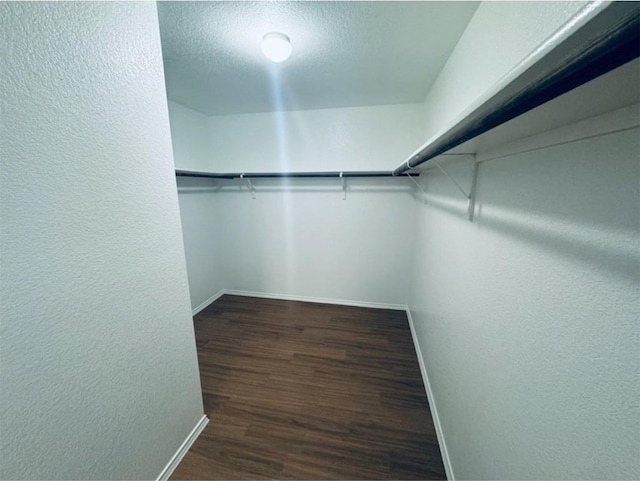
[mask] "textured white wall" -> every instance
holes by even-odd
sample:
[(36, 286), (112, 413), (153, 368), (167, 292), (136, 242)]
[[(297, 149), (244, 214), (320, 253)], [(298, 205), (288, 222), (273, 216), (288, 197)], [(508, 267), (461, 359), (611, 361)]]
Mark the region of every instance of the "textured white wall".
[(174, 158), (176, 169), (200, 171), (211, 171), (212, 153), (208, 132), (208, 117), (200, 113), (169, 100), (168, 105), (169, 110)]
[(0, 72), (2, 111), (2, 154), (0, 247), (2, 258), (0, 358), (0, 478), (5, 479), (153, 479), (158, 475), (203, 414), (174, 175), (155, 3), (38, 3), (0, 2), (0, 29), (4, 50)]
[(213, 154), (212, 167), (208, 170), (234, 172), (352, 170), (392, 170), (416, 149), (423, 141), (421, 104), (402, 104), (378, 106), (219, 116), (210, 118), (210, 131)]
[[(185, 178), (178, 178), (178, 194), (192, 309), (198, 308), (220, 290), (226, 287), (219, 260), (224, 254), (220, 252), (217, 234), (220, 227), (216, 209), (217, 195), (214, 188), (215, 184), (208, 180)], [(211, 171), (212, 152), (209, 134), (208, 117), (200, 113), (176, 103), (168, 101), (175, 169), (202, 171)]]
[(499, 2), (482, 2), (476, 11), (452, 54), (427, 95), (424, 104), (425, 126), (423, 142), (449, 127), (469, 106), (578, 11), (587, 2), (581, 1), (549, 1), (539, 2), (501, 1)]
[(343, 200), (339, 180), (292, 181), (288, 185), (264, 180), (255, 182), (257, 192), (255, 201), (240, 181), (220, 183), (197, 179), (178, 179), (179, 195), (192, 308), (198, 307), (222, 289), (231, 289), (289, 296), (300, 296), (358, 302), (403, 305), (407, 303), (407, 275), (411, 251), (415, 205), (411, 197), (412, 187), (407, 179), (381, 180), (349, 180), (347, 200)]
[[(512, 137), (507, 126), (482, 145), (483, 151), (494, 148), (510, 155), (480, 164), (475, 221), (471, 223), (465, 219), (466, 203), (447, 178), (432, 169), (421, 183), (428, 193), (417, 214), (410, 307), (455, 479), (637, 479), (640, 475), (637, 454), (640, 450), (639, 397), (638, 281), (640, 265), (638, 253), (640, 187), (638, 129), (544, 148), (541, 137), (561, 142), (567, 132), (551, 131), (534, 141), (521, 141), (520, 148), (534, 151), (519, 154), (495, 141)], [(582, 2), (482, 2), (425, 101), (425, 140), (443, 130), (499, 79), (581, 8)], [(514, 131), (535, 133), (583, 116), (591, 110), (582, 107), (578, 91), (511, 123)], [(589, 86), (579, 90), (595, 100), (591, 115), (621, 106), (626, 100), (602, 90), (621, 80), (636, 90), (627, 100), (637, 97), (637, 65), (598, 83), (601, 89)], [(446, 163), (446, 169), (456, 180), (470, 185), (470, 160), (460, 158)], [(595, 131), (582, 125), (573, 130), (590, 136)]]
[(220, 223), (218, 204), (220, 195), (216, 192), (216, 184), (208, 180), (185, 178), (178, 178), (178, 195), (180, 207), (180, 211), (192, 309), (199, 307), (222, 289), (227, 288), (224, 275), (222, 271), (221, 260), (226, 255), (220, 249), (220, 243), (219, 238), (220, 232), (225, 226)]
[[(639, 130), (634, 129), (480, 163), (477, 192), (476, 218), (472, 224), (465, 219), (465, 202), (447, 179), (432, 169), (421, 182), (427, 193), (426, 204), (419, 203), (410, 306), (456, 479), (638, 479), (640, 475), (640, 413), (638, 409), (640, 346), (638, 287), (640, 271), (640, 211), (640, 159)], [(461, 182), (469, 183), (470, 163), (465, 159), (447, 162), (446, 170)]]
[(232, 188), (219, 192), (220, 226), (218, 236), (223, 256), (222, 262), (227, 288), (267, 293), (375, 303), (404, 305), (407, 301), (407, 278), (412, 242), (413, 221), (415, 209), (410, 181), (405, 179), (358, 180), (349, 180), (349, 193), (344, 201), (338, 180), (293, 181), (288, 188), (279, 187), (277, 182), (259, 181), (255, 182), (257, 193), (255, 201), (246, 189)]

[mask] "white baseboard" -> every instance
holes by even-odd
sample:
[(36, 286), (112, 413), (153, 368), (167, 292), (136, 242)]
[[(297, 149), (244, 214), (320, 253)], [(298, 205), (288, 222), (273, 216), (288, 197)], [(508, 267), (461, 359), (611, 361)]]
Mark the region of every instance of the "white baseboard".
[(193, 309), (192, 310), (192, 315), (194, 316), (214, 302), (224, 294), (225, 294), (226, 290), (222, 289), (215, 294), (211, 297)]
[(231, 290), (225, 289), (224, 294), (261, 298), (287, 300), (308, 302), (340, 305), (380, 309), (401, 310), (406, 310), (406, 305), (377, 303), (372, 302), (325, 298), (321, 298), (305, 296), (278, 294), (237, 290)]
[(185, 455), (209, 422), (208, 416), (203, 415), (191, 432), (159, 475), (156, 481), (167, 481)]
[(430, 384), (426, 368), (419, 344), (410, 309), (406, 306), (406, 312), (421, 372), (430, 408), (443, 462), (448, 480), (455, 481), (454, 475), (445, 440), (438, 414), (432, 390)]

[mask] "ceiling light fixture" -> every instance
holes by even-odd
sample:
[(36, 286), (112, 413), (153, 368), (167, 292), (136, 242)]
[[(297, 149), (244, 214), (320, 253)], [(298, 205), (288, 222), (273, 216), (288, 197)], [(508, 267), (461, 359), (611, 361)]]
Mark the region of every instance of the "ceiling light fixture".
[(282, 33), (276, 32), (271, 32), (264, 35), (261, 47), (262, 52), (267, 58), (273, 62), (278, 63), (285, 61), (291, 54), (293, 49), (288, 36)]

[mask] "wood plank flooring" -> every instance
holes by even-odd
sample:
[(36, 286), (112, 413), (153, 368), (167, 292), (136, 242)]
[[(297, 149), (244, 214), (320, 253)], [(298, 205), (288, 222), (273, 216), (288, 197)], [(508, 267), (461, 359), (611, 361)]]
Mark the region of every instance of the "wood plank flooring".
[(225, 295), (195, 317), (195, 327), (205, 411), (211, 421), (173, 474), (172, 479), (445, 479), (445, 473), (405, 312)]

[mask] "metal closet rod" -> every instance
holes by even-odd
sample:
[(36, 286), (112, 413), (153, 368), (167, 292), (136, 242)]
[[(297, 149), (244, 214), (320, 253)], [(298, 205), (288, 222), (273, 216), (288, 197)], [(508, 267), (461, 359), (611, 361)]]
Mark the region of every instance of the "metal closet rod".
[[(395, 177), (391, 171), (338, 171), (316, 172), (276, 172), (254, 173), (214, 173), (193, 171), (181, 170), (176, 170), (175, 173), (177, 177), (193, 177), (223, 179), (236, 179), (281, 178), (348, 178)], [(417, 176), (417, 173), (407, 173), (404, 175), (413, 176)]]
[(488, 92), (459, 118), (453, 126), (424, 145), (407, 160), (392, 172), (399, 175), (444, 153), (455, 147), (484, 133), (640, 56), (640, 2), (611, 2), (594, 2), (587, 5), (556, 32), (542, 45), (507, 74)]

